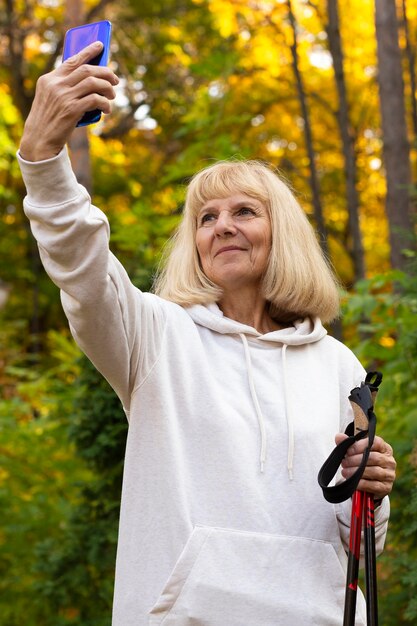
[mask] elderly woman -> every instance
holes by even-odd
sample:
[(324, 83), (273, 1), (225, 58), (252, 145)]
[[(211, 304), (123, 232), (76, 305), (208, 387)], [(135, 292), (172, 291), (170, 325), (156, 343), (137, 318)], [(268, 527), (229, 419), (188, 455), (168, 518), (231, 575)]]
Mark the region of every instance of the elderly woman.
[[(256, 162), (228, 162), (212, 165), (195, 176), (188, 188), (183, 220), (173, 242), (165, 267), (157, 281), (154, 294), (139, 292), (108, 248), (109, 227), (105, 215), (94, 206), (72, 172), (64, 144), (82, 113), (97, 107), (108, 112), (117, 79), (109, 69), (84, 64), (98, 52), (91, 46), (39, 81), (36, 96), (25, 127), (19, 157), (27, 191), (25, 205), (45, 268), (62, 292), (62, 301), (75, 340), (118, 393), (129, 421), (123, 487), (113, 615), (113, 626), (312, 626), (339, 626), (342, 622), (346, 557), (350, 519), (350, 502), (332, 506), (323, 499), (316, 477), (320, 466), (352, 417), (347, 395), (364, 379), (365, 372), (351, 351), (326, 333), (322, 325), (338, 316), (338, 285), (321, 253), (310, 224), (286, 185), (267, 167)], [(395, 476), (395, 463), (390, 446), (377, 436), (360, 486), (382, 501), (376, 511), (377, 551), (383, 548), (389, 513), (388, 496)], [(359, 464), (365, 442), (357, 442), (345, 459), (342, 475), (348, 477)], [(358, 602), (357, 625), (366, 623), (362, 601)]]

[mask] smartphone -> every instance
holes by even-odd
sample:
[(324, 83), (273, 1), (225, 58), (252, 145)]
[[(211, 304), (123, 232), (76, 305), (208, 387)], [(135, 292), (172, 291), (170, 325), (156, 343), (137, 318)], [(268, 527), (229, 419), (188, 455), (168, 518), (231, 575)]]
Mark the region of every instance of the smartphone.
[[(111, 21), (104, 20), (99, 22), (84, 25), (69, 29), (65, 35), (64, 45), (62, 59), (64, 61), (95, 41), (101, 41), (103, 44), (103, 48), (99, 55), (89, 61), (89, 64), (104, 66), (108, 64), (111, 36)], [(86, 112), (76, 125), (79, 126), (84, 126), (98, 122), (101, 118), (102, 111), (96, 110)]]

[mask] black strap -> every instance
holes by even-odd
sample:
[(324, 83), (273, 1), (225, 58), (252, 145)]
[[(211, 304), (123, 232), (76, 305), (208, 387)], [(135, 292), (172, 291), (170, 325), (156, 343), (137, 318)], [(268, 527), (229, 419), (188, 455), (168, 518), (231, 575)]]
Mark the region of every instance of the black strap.
[[(383, 376), (378, 372), (369, 372), (361, 386), (353, 389), (349, 397), (350, 402), (359, 406), (365, 415), (368, 421), (368, 429), (359, 431), (355, 436), (354, 431), (354, 423), (349, 424), (345, 432), (350, 436), (339, 444), (332, 452), (321, 468), (318, 475), (318, 481), (324, 496), (327, 501), (333, 503), (338, 503), (346, 500), (351, 497), (356, 489), (365, 469), (374, 439), (376, 428), (376, 416), (373, 410), (373, 403), (372, 392), (376, 392)], [(355, 473), (350, 477), (337, 485), (329, 487), (328, 485), (334, 477), (339, 467), (349, 448), (356, 442), (369, 436), (368, 446), (364, 451), (361, 463)]]

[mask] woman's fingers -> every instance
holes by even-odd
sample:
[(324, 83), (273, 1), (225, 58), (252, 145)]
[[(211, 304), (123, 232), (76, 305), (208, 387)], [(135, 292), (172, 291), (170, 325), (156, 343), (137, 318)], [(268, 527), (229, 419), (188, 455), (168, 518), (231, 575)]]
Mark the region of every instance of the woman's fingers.
[(77, 121), (81, 118), (84, 112), (98, 110), (105, 114), (111, 113), (111, 104), (108, 98), (99, 94), (95, 93), (93, 94), (89, 94), (85, 96), (78, 99), (76, 104), (81, 113), (77, 117)]
[[(367, 464), (358, 487), (361, 490), (367, 491), (379, 499), (391, 493), (396, 473), (396, 462), (394, 457), (392, 447), (383, 438), (376, 436), (368, 459)], [(345, 478), (352, 476), (362, 462), (363, 454), (368, 445), (368, 438), (356, 442), (349, 448), (342, 463), (342, 476)], [(336, 442), (339, 443), (347, 436), (340, 434), (336, 436)]]
[(95, 95), (101, 96), (109, 100), (113, 100), (116, 95), (113, 85), (106, 80), (89, 75), (87, 77), (70, 88), (70, 97), (72, 101), (85, 98), (86, 96)]
[[(366, 468), (358, 485), (358, 489), (372, 493), (377, 499), (381, 499), (386, 495), (391, 493), (396, 474), (396, 462), (391, 452), (377, 455), (371, 452)], [(342, 469), (342, 474), (345, 472)], [(389, 446), (391, 450), (393, 449)]]
[(100, 78), (107, 81), (113, 85), (117, 85), (119, 81), (118, 77), (114, 73), (109, 67), (104, 66), (93, 65), (82, 59), (90, 59), (95, 57), (91, 55), (91, 49), (89, 54), (84, 54), (93, 46), (89, 46), (79, 53), (68, 59), (59, 67), (55, 71), (55, 76), (69, 86), (75, 85), (85, 79), (91, 77)]
[(97, 41), (90, 44), (74, 55), (70, 57), (62, 63), (60, 67), (61, 73), (70, 73), (75, 69), (81, 65), (86, 64), (97, 56), (102, 51), (103, 47), (103, 43), (101, 41)]

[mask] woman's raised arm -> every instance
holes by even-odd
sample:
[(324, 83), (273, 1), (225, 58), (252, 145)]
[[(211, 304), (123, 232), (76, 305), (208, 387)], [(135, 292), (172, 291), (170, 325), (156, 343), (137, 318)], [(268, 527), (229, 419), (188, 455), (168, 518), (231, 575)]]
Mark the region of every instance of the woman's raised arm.
[(114, 388), (128, 412), (131, 390), (146, 373), (156, 356), (164, 318), (153, 298), (141, 293), (132, 284), (124, 268), (109, 250), (109, 223), (103, 212), (92, 204), (89, 194), (77, 181), (64, 147), (78, 121), (86, 111), (98, 108), (108, 113), (118, 79), (109, 68), (90, 65), (86, 62), (98, 54), (100, 44), (92, 44), (66, 61), (57, 69), (39, 79), (32, 108), (26, 122), (18, 157), (27, 192), (24, 208), (39, 248), (41, 260), (48, 274), (61, 291), (61, 298), (73, 335), (81, 348)]

